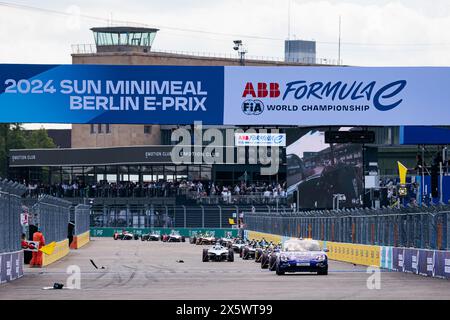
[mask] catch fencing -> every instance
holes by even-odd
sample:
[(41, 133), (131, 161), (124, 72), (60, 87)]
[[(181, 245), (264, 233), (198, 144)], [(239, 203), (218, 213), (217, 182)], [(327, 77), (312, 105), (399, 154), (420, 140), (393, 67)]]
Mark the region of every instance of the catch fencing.
[(237, 224), (238, 214), (245, 211), (270, 212), (276, 208), (266, 205), (267, 206), (213, 205), (198, 205), (194, 206), (174, 205), (133, 205), (96, 205), (92, 206), (91, 223), (91, 227), (138, 228), (228, 228), (230, 227), (229, 219), (233, 219)]
[(45, 238), (46, 243), (57, 242), (67, 239), (68, 235), (68, 226), (70, 219), (70, 209), (71, 203), (61, 199), (46, 195), (39, 198), (36, 204), (34, 204), (31, 210), (34, 215), (33, 223), (40, 228)]
[(71, 216), (73, 211), (73, 216), (72, 218), (72, 215), (70, 220), (74, 222), (75, 226), (75, 235), (79, 235), (84, 233), (90, 230), (90, 206), (82, 204), (78, 204), (80, 205), (75, 206), (71, 212)]
[(22, 230), (20, 218), (22, 210), (21, 196), (27, 191), (26, 187), (20, 184), (5, 180), (0, 181), (0, 253), (12, 252), (21, 250), (21, 243), (20, 245)]
[(385, 208), (381, 209), (352, 209), (332, 211), (328, 210), (323, 210), (303, 212), (264, 212), (246, 212), (244, 218), (246, 229), (284, 236), (310, 238), (327, 241), (399, 247), (444, 250), (450, 249), (450, 205), (445, 205), (425, 207), (410, 207), (398, 209)]

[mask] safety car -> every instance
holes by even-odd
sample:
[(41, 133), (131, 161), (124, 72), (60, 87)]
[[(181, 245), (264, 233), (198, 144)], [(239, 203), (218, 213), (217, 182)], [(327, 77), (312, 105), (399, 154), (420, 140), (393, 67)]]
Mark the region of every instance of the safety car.
[(277, 254), (276, 253), (275, 270), (277, 275), (283, 275), (287, 272), (317, 272), (318, 275), (328, 275), (328, 263), (327, 250), (322, 250), (318, 241), (303, 239), (290, 239), (283, 243), (281, 251)]

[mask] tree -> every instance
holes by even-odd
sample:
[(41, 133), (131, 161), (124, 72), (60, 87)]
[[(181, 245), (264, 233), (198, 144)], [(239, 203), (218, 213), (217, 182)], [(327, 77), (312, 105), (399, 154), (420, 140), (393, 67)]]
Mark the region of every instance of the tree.
[(26, 148), (32, 149), (33, 148), (54, 148), (56, 147), (54, 141), (48, 135), (46, 130), (42, 128), (43, 129), (29, 131), (28, 134), (28, 138), (26, 144)]
[(56, 147), (52, 139), (48, 135), (46, 129), (32, 130), (24, 130), (21, 124), (17, 123), (11, 124), (0, 124), (0, 176), (5, 178), (7, 170), (7, 155), (10, 149), (20, 149), (43, 148), (52, 148)]

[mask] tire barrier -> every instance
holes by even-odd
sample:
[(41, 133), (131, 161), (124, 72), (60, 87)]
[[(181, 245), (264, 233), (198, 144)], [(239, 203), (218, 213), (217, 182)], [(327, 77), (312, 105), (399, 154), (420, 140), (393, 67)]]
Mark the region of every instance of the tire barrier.
[(234, 229), (226, 228), (222, 229), (212, 228), (106, 228), (98, 228), (94, 227), (90, 229), (90, 237), (113, 237), (115, 232), (121, 232), (124, 230), (132, 233), (138, 235), (146, 234), (152, 231), (156, 231), (161, 234), (170, 234), (171, 230), (175, 230), (179, 232), (181, 236), (189, 237), (193, 234), (198, 233), (205, 233), (214, 234), (215, 237), (224, 237), (228, 235), (226, 234), (231, 234), (232, 237), (237, 237), (238, 233), (238, 229)]

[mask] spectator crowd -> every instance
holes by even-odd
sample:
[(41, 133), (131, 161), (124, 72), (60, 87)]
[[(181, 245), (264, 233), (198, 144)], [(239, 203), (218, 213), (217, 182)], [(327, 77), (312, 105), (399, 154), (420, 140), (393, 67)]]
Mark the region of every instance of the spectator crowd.
[(186, 181), (186, 180), (171, 182), (161, 180), (157, 182), (153, 181), (149, 182), (111, 182), (103, 181), (91, 184), (87, 184), (83, 182), (75, 181), (69, 183), (65, 182), (51, 185), (39, 183), (27, 183), (29, 197), (36, 197), (42, 194), (48, 194), (52, 196), (64, 198), (79, 197), (83, 198), (108, 197), (173, 197), (181, 195), (185, 195), (193, 199), (197, 199), (209, 197), (220, 197), (226, 202), (231, 202), (232, 197), (247, 196), (257, 196), (267, 199), (286, 198), (286, 183), (270, 183), (264, 182), (248, 183), (242, 182), (234, 185), (220, 184), (213, 181)]

